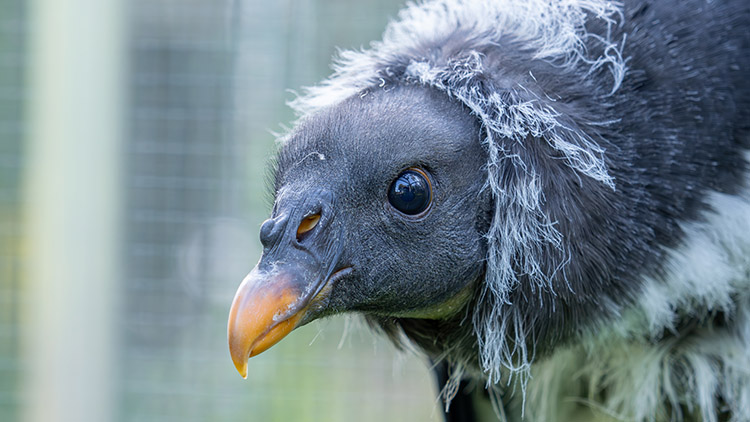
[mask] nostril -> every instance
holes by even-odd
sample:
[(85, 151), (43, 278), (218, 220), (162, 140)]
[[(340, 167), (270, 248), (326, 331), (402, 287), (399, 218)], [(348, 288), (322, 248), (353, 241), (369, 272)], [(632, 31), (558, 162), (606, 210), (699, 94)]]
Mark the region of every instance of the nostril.
[(276, 224), (273, 219), (268, 219), (261, 225), (260, 232), (260, 239), (262, 244), (267, 248), (273, 241), (274, 228)]
[(297, 241), (300, 242), (314, 229), (320, 220), (320, 214), (318, 213), (303, 218), (298, 227), (296, 235)]

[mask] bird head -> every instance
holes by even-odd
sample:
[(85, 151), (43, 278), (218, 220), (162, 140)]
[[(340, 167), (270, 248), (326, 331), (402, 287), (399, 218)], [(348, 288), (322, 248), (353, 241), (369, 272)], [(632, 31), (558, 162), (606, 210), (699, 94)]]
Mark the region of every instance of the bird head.
[[(274, 174), (274, 204), (272, 214), (260, 228), (263, 256), (238, 289), (230, 313), (228, 331), (230, 351), (237, 369), (245, 377), (248, 359), (272, 346), (296, 327), (327, 315), (355, 311), (372, 317), (388, 334), (393, 332), (383, 320), (472, 320), (429, 354), (433, 357), (452, 359), (456, 367), (472, 366), (496, 384), (502, 368), (525, 370), (534, 353), (580, 330), (580, 323), (614, 313), (636, 288), (609, 275), (616, 251), (641, 251), (633, 241), (640, 233), (618, 218), (613, 200), (614, 174), (600, 144), (612, 136), (606, 99), (621, 82), (623, 63), (618, 55), (601, 62), (586, 59), (577, 31), (582, 25), (549, 26), (572, 33), (550, 33), (548, 42), (567, 40), (564, 59), (514, 41), (498, 43), (504, 37), (496, 21), (508, 13), (502, 6), (489, 15), (483, 7), (468, 5), (460, 20), (437, 2), (435, 8), (411, 7), (370, 50), (342, 53), (333, 75), (291, 104), (302, 117), (282, 143)], [(436, 343), (434, 334), (444, 328), (411, 336), (402, 324), (405, 334), (425, 350)], [(614, 46), (607, 38), (591, 38), (593, 51), (608, 51)], [(556, 13), (539, 12), (550, 20)], [(469, 18), (478, 25), (459, 24)]]
[(261, 225), (260, 238), (264, 248), (260, 261), (240, 285), (231, 308), (228, 331), (231, 356), (239, 372), (246, 377), (247, 359), (267, 349), (296, 327), (327, 315), (353, 311), (381, 316), (439, 318), (457, 313), (469, 300), (483, 272), (486, 248), (483, 236), (489, 224), (490, 196), (484, 187), (486, 154), (479, 141), (479, 124), (461, 104), (427, 87), (399, 86), (387, 91), (381, 90), (352, 97), (306, 119), (285, 140), (276, 161), (273, 214)]

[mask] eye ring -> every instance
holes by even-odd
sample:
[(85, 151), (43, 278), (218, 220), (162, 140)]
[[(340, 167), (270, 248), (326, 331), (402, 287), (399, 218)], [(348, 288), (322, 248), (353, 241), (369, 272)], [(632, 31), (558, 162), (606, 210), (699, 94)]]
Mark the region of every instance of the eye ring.
[(432, 183), (430, 177), (423, 169), (415, 167), (405, 169), (395, 178), (389, 187), (387, 196), (390, 206), (401, 214), (408, 217), (417, 218), (425, 215), (431, 207), (433, 195), (432, 192)]

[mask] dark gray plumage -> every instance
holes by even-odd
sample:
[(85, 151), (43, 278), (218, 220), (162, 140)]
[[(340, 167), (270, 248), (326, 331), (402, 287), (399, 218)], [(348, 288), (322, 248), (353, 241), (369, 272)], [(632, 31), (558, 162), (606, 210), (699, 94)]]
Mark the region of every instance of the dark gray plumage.
[[(613, 414), (629, 420), (750, 420), (750, 197), (747, 183), (750, 142), (750, 4), (746, 0), (612, 3), (595, 1), (545, 2), (443, 1), (411, 5), (387, 31), (384, 41), (361, 53), (345, 53), (334, 76), (294, 104), (303, 117), (283, 143), (275, 168), (273, 216), (261, 229), (264, 257), (239, 289), (230, 318), (230, 349), (241, 373), (248, 355), (260, 353), (298, 325), (332, 314), (357, 311), (398, 343), (411, 340), (434, 361), (446, 400), (454, 400), (448, 420), (473, 420), (478, 400), (492, 401), (498, 416), (512, 420), (579, 420)], [(414, 168), (425, 173), (433, 195), (428, 209), (415, 217), (402, 213), (389, 202), (388, 190), (403, 171)], [(264, 323), (246, 329), (248, 315)], [(266, 311), (268, 290), (278, 299)], [(488, 394), (466, 389), (487, 386)]]

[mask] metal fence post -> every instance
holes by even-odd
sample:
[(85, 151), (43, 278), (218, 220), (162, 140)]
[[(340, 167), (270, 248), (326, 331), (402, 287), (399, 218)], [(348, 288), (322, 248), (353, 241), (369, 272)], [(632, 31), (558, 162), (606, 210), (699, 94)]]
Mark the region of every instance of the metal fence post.
[(34, 0), (30, 5), (29, 82), (27, 158), (24, 176), (24, 308), (22, 360), (25, 366), (24, 407), (23, 416), (25, 421), (105, 421), (114, 419), (116, 394), (116, 325), (119, 270), (122, 141), (125, 104), (124, 92), (127, 49), (125, 43), (126, 14), (123, 0)]

